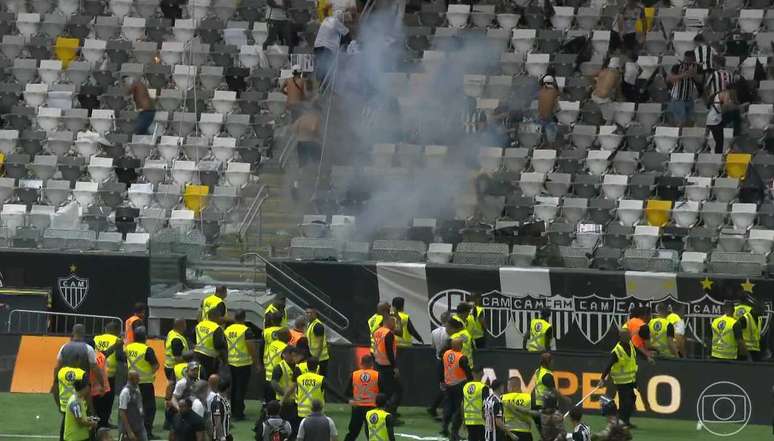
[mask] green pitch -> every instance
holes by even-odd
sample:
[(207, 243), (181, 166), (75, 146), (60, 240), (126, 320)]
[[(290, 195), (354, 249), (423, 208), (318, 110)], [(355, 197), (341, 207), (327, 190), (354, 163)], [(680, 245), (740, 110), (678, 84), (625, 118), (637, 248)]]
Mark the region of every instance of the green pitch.
[[(0, 441), (10, 441), (28, 439), (54, 439), (58, 437), (60, 416), (49, 395), (0, 393)], [(772, 428), (767, 426), (748, 426), (735, 436), (720, 438), (712, 435), (705, 430), (697, 431), (695, 421), (659, 419), (632, 418), (639, 428), (633, 432), (635, 441), (648, 441), (735, 440), (757, 440), (772, 439)], [(431, 420), (422, 408), (406, 408), (401, 411), (406, 424), (396, 429), (397, 441), (440, 441), (439, 424)], [(248, 407), (248, 421), (235, 423), (234, 433), (236, 441), (250, 441), (254, 439), (252, 430), (253, 422), (258, 413), (258, 402), (249, 402)], [(328, 405), (328, 415), (334, 418), (339, 432), (339, 440), (343, 439), (349, 419), (349, 408), (343, 405)], [(591, 415), (586, 417), (586, 423), (591, 425), (593, 431), (599, 430), (605, 424), (601, 416)], [(160, 410), (156, 419), (156, 436), (168, 435), (160, 429), (163, 422), (163, 415)], [(364, 441), (366, 437), (362, 433), (359, 440)], [(159, 402), (159, 409), (163, 409), (163, 403)], [(113, 423), (117, 415), (114, 411)]]

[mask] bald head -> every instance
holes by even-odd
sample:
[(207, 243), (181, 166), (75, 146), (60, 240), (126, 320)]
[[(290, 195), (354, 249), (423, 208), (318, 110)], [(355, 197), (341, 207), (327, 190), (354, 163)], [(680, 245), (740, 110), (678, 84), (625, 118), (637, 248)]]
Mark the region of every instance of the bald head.
[(179, 318), (174, 321), (174, 325), (173, 326), (176, 331), (180, 333), (184, 333), (186, 329), (186, 320), (181, 318)]
[(376, 310), (378, 315), (379, 314), (384, 315), (388, 315), (391, 307), (390, 304), (386, 303), (383, 302), (378, 304)]
[(546, 367), (546, 368), (551, 366), (552, 361), (552, 357), (551, 353), (547, 352), (545, 352), (541, 354), (540, 362), (541, 366)]
[(209, 376), (208, 381), (209, 389), (213, 391), (217, 391), (219, 387), (220, 379), (219, 375), (217, 374), (213, 374)]
[(85, 337), (85, 328), (83, 324), (75, 324), (72, 329), (72, 340), (77, 341), (83, 341)]
[(130, 370), (127, 375), (127, 380), (130, 384), (135, 385), (139, 384), (140, 379), (140, 375), (138, 371), (134, 370)]
[(308, 322), (307, 323), (307, 319), (303, 316), (300, 316), (295, 319), (294, 324), (294, 328), (299, 331), (303, 331), (306, 327)]

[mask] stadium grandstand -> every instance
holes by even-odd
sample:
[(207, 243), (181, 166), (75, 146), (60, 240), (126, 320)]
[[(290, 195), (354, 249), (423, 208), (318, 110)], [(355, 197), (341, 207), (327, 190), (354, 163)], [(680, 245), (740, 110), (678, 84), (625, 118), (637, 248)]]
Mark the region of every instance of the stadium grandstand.
[(0, 4), (0, 405), (10, 417), (0, 425), (0, 439), (231, 441), (249, 440), (488, 441), (762, 439), (770, 434), (774, 381), (767, 377), (774, 341), (769, 321), (774, 313), (774, 136), (769, 129), (774, 117), (774, 16), (771, 0), (490, 0), (459, 2), (435, 0), (2, 0)]

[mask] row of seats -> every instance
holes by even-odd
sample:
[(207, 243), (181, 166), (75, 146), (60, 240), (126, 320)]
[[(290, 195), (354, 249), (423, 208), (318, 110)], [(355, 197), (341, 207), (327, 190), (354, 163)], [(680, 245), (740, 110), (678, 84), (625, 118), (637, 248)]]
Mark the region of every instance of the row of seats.
[(119, 232), (97, 232), (89, 230), (49, 229), (42, 231), (35, 228), (20, 228), (12, 235), (6, 227), (0, 227), (0, 246), (5, 247), (59, 250), (75, 250), (80, 252), (92, 250), (111, 252), (136, 253), (147, 253), (150, 237), (148, 233), (139, 232), (123, 234)]
[[(760, 276), (764, 270), (774, 239), (774, 230), (753, 230), (747, 240), (751, 252), (717, 250), (709, 252), (693, 251), (679, 251), (671, 249), (656, 250), (651, 247), (623, 249), (605, 246), (595, 247), (599, 238), (592, 232), (587, 236), (579, 233), (579, 239), (592, 241), (589, 247), (517, 245), (494, 243), (460, 242), (456, 246), (450, 243), (427, 243), (410, 240), (375, 240), (372, 245), (368, 242), (339, 241), (335, 239), (296, 237), (291, 240), (290, 256), (297, 259), (331, 259), (361, 261), (365, 260), (409, 262), (452, 263), (458, 264), (531, 266), (537, 264), (548, 266), (561, 266), (573, 268), (595, 268), (613, 270), (623, 269), (640, 271), (647, 270), (675, 271), (679, 270), (695, 273), (710, 271), (718, 273), (730, 273)], [(642, 227), (642, 231), (635, 235), (635, 243), (646, 244), (653, 240), (652, 227)], [(768, 264), (771, 270), (771, 260)]]

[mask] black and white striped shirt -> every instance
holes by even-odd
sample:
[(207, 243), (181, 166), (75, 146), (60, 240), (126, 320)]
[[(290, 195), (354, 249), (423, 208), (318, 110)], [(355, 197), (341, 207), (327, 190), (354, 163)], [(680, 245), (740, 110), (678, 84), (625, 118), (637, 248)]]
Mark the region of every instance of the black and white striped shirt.
[(726, 70), (720, 69), (711, 73), (706, 79), (705, 89), (708, 97), (711, 97), (720, 92), (728, 89), (732, 87), (734, 83), (734, 78), (732, 74)]
[(713, 59), (715, 55), (717, 55), (716, 51), (710, 46), (705, 44), (697, 45), (694, 50), (695, 56), (696, 54), (697, 63), (701, 68), (704, 73), (713, 69), (714, 69), (714, 64)]
[(566, 441), (590, 441), (591, 437), (590, 429), (588, 425), (581, 423), (576, 426), (572, 432), (566, 434)]
[(487, 397), (484, 402), (485, 434), (485, 441), (504, 441), (498, 438), (498, 431), (496, 427), (496, 420), (503, 417), (503, 408), (501, 398), (494, 393), (490, 393)]
[[(697, 89), (694, 78), (684, 78), (675, 81), (672, 86), (671, 95), (672, 100), (677, 101), (688, 101), (695, 98)], [(689, 71), (690, 70), (697, 70), (697, 64), (680, 63), (673, 66), (671, 72), (674, 75), (679, 75)]]

